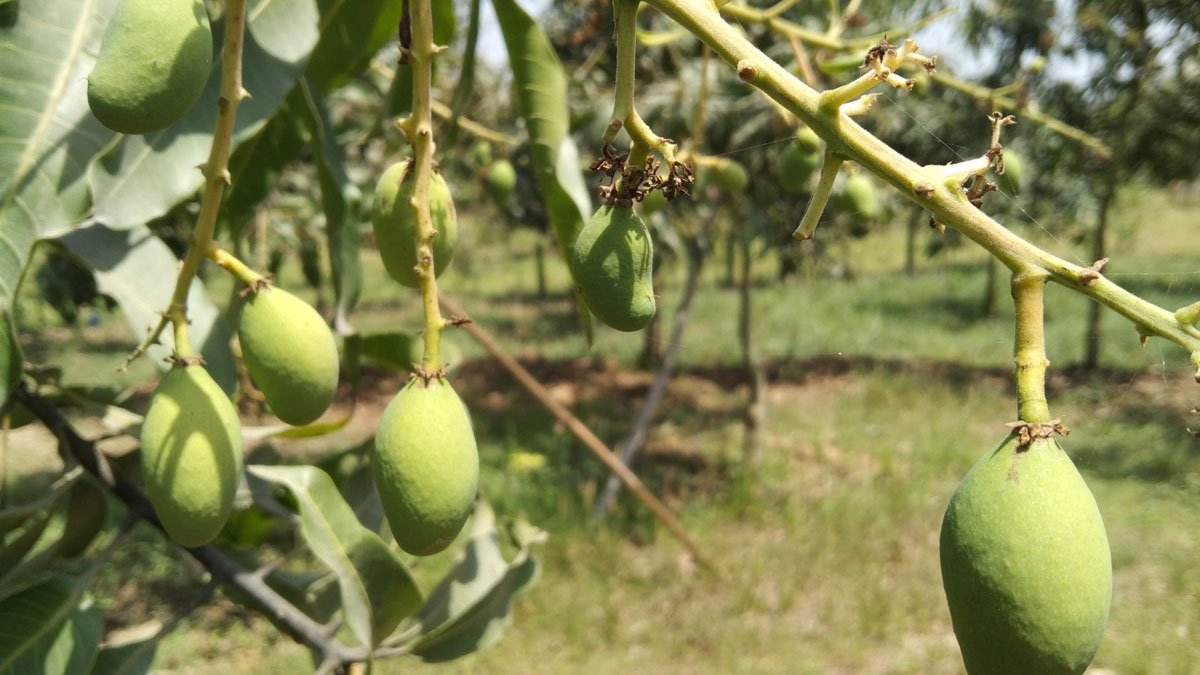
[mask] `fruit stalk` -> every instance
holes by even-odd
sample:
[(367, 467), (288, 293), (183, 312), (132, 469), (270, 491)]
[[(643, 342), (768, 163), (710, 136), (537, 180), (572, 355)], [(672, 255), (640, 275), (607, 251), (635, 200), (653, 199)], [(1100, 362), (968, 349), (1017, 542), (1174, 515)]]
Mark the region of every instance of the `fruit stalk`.
[(617, 49), (617, 63), (614, 110), (604, 138), (606, 142), (612, 142), (623, 127), (632, 141), (628, 165), (635, 168), (641, 168), (651, 150), (659, 152), (668, 166), (675, 162), (675, 145), (655, 135), (636, 111), (634, 104), (634, 95), (636, 52), (636, 16), (640, 0), (615, 0), (614, 5), (615, 26)]
[(1019, 237), (970, 203), (954, 180), (942, 180), (937, 166), (920, 166), (868, 132), (853, 119), (836, 110), (820, 110), (819, 94), (764, 54), (707, 6), (687, 0), (644, 0), (708, 44), (724, 60), (735, 67), (740, 62), (756, 63), (757, 72), (752, 84), (811, 127), (828, 144), (829, 149), (871, 171), (922, 208), (931, 212), (935, 221), (958, 229), (1014, 271), (1035, 269), (1047, 274), (1047, 279), (1088, 296), (1127, 317), (1143, 335), (1158, 335), (1194, 352), (1200, 351), (1200, 329), (1179, 320), (1172, 312), (1136, 296), (1089, 268), (1071, 263), (1048, 252)]
[(433, 42), (432, 7), (429, 0), (412, 0), (410, 7), (412, 32), (410, 52), (413, 75), (412, 115), (408, 121), (409, 139), (414, 151), (414, 192), (409, 204), (414, 211), (417, 258), (416, 269), (422, 295), (425, 324), (422, 367), (430, 372), (441, 369), (440, 338), (445, 322), (440, 313), (435, 273), (432, 242), (437, 233), (433, 230), (430, 206), (430, 185), (434, 147), (432, 132), (432, 62), (437, 50)]
[(190, 347), (187, 354), (180, 352), (179, 337), (183, 335), (186, 346), (187, 324), (187, 297), (191, 283), (203, 259), (212, 256), (216, 246), (213, 242), (213, 236), (224, 187), (230, 180), (228, 162), (236, 112), (240, 101), (250, 95), (242, 87), (242, 57), (244, 37), (246, 0), (229, 0), (226, 5), (226, 23), (222, 53), (222, 85), (217, 103), (218, 113), (209, 158), (201, 167), (205, 180), (201, 207), (183, 263), (180, 268), (170, 304), (156, 327), (142, 344), (127, 359), (126, 366), (157, 341), (169, 320), (173, 325), (176, 338), (176, 355), (190, 356)]
[(1046, 357), (1044, 333), (1044, 299), (1045, 275), (1037, 273), (1023, 274), (1013, 274), (1011, 287), (1015, 308), (1014, 378), (1016, 382), (1019, 420), (1028, 423), (1047, 423), (1051, 421), (1045, 391), (1045, 375), (1049, 362)]

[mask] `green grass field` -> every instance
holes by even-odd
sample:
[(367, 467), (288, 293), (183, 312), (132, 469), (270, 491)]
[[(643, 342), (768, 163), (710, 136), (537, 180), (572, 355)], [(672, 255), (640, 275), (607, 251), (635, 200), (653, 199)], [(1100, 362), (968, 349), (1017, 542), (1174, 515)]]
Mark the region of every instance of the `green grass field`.
[[(681, 352), (682, 373), (672, 383), (637, 471), (675, 511), (723, 572), (708, 576), (634, 501), (624, 498), (608, 522), (589, 523), (590, 500), (605, 477), (597, 462), (463, 335), (450, 336), (465, 357), (456, 385), (471, 409), (480, 443), (484, 492), (502, 514), (521, 515), (549, 531), (541, 582), (517, 604), (514, 624), (497, 647), (449, 665), (427, 666), (403, 658), (379, 663), (376, 672), (519, 673), (959, 673), (961, 666), (941, 588), (937, 543), (942, 512), (957, 482), (976, 459), (999, 443), (1016, 414), (1011, 380), (1012, 308), (1002, 279), (994, 317), (977, 316), (984, 283), (983, 252), (968, 244), (944, 259), (921, 261), (915, 276), (903, 274), (903, 233), (900, 226), (843, 246), (858, 274), (849, 281), (796, 278), (777, 284), (770, 256), (763, 256), (755, 289), (755, 339), (772, 372), (763, 468), (749, 473), (739, 466), (746, 389), (737, 370), (736, 291), (721, 287), (721, 259), (710, 263)], [(1200, 667), (1200, 444), (1185, 428), (1200, 424), (1189, 411), (1200, 399), (1181, 348), (1154, 338), (1143, 348), (1129, 322), (1106, 311), (1101, 372), (1085, 374), (1068, 367), (1082, 357), (1087, 299), (1053, 286), (1046, 296), (1050, 407), (1073, 431), (1063, 443), (1090, 485), (1104, 515), (1113, 554), (1115, 585), (1109, 628), (1092, 668), (1097, 673), (1188, 675)], [(641, 337), (603, 330), (591, 355), (576, 327), (563, 265), (550, 261), (550, 298), (536, 300), (532, 257), (507, 258), (495, 244), (503, 235), (484, 231), (444, 278), (443, 288), (510, 350), (529, 359), (533, 371), (611, 446), (626, 434), (654, 373), (635, 370)], [(1172, 310), (1200, 298), (1200, 196), (1155, 193), (1122, 204), (1113, 238), (1110, 278)], [(157, 668), (182, 673), (295, 673), (311, 668), (306, 650), (274, 632), (265, 620), (222, 599), (187, 619), (160, 645)], [(202, 571), (143, 527), (99, 581), (110, 629), (165, 619), (203, 587)], [(100, 326), (81, 331), (47, 327), (27, 348), (32, 358), (55, 359), (79, 382), (104, 381), (131, 345), (119, 316), (106, 316)], [(368, 284), (355, 324), (365, 331), (417, 326), (416, 299), (384, 281), (377, 259), (368, 258)], [(672, 268), (659, 288), (664, 320), (672, 317), (683, 273)], [(1071, 247), (1034, 227), (1034, 240), (1060, 255), (1084, 264), (1082, 245)], [(507, 470), (511, 452), (542, 453), (546, 466), (521, 474)], [(427, 564), (422, 580), (449, 562), (450, 552)], [(532, 234), (519, 233), (515, 246), (532, 249)], [(127, 381), (147, 378), (144, 363)]]

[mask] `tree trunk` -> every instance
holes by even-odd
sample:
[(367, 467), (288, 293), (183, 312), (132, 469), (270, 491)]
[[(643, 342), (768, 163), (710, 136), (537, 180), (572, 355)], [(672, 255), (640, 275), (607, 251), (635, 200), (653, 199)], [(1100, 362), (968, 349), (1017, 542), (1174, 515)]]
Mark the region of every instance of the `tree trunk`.
[(766, 409), (766, 377), (763, 365), (756, 355), (752, 340), (752, 298), (751, 294), (752, 274), (751, 240), (743, 237), (741, 246), (742, 252), (739, 285), (739, 309), (738, 330), (739, 340), (742, 351), (743, 365), (749, 386), (749, 397), (746, 413), (743, 444), (743, 462), (747, 468), (756, 469), (762, 465), (762, 430), (765, 425)]
[(545, 262), (545, 247), (542, 241), (537, 241), (535, 248), (535, 257), (537, 284), (537, 299), (545, 299), (547, 294)]
[(983, 317), (991, 316), (995, 307), (995, 290), (997, 274), (997, 260), (989, 254), (987, 257), (986, 272), (986, 278), (984, 292), (980, 306), (980, 315)]

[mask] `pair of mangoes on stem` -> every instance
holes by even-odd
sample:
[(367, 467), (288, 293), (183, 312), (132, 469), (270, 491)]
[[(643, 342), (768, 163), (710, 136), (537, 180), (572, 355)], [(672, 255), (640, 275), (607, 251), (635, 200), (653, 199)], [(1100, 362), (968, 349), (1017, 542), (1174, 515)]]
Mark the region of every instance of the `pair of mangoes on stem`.
[[(394, 538), (402, 549), (413, 555), (428, 555), (442, 551), (455, 539), (472, 510), (478, 487), (479, 464), (478, 453), (469, 413), (457, 393), (443, 376), (427, 373), (414, 377), (399, 391), (385, 410), (376, 433), (372, 465), (376, 486)], [(388, 167), (377, 182), (372, 210), (372, 224), (380, 256), (389, 275), (402, 286), (420, 288), (417, 218), (414, 203), (416, 183), (412, 160), (403, 160)], [(434, 277), (439, 276), (452, 262), (457, 235), (457, 217), (451, 193), (441, 173), (430, 171), (428, 200), (433, 236), (431, 246)]]
[[(230, 399), (201, 364), (185, 357), (162, 378), (149, 403), (142, 427), (142, 453), (143, 485), (166, 532), (179, 544), (195, 547), (209, 542), (220, 532), (231, 510), (242, 466), (243, 447), (239, 417)], [(336, 393), (339, 371), (337, 344), (322, 317), (308, 303), (281, 289), (262, 284), (253, 290), (243, 310), (238, 332), (245, 364), (275, 415), (288, 424), (303, 425), (315, 420), (328, 408)]]

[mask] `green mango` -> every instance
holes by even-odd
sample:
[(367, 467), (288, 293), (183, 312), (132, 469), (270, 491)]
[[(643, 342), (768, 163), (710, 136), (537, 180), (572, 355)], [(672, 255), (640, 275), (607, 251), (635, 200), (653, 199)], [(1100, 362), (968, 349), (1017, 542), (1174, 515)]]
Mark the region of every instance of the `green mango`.
[(997, 176), (997, 184), (1000, 189), (1006, 193), (1011, 194), (1015, 194), (1019, 193), (1021, 188), (1024, 169), (1024, 162), (1019, 155), (1011, 151), (1005, 151), (1003, 155), (1005, 169), (1005, 173)]
[(1021, 449), (1013, 436), (977, 462), (955, 491), (945, 513), (940, 536), (940, 557), (943, 582), (952, 622), (969, 675), (1077, 675), (1085, 671), (1100, 644), (1109, 613), (1112, 588), (1110, 552), (1102, 518), (1092, 494), (1059, 443), (1052, 439), (1040, 439)]
[(572, 250), (571, 269), (575, 281), (593, 314), (606, 324), (618, 330), (629, 332), (639, 330), (649, 323), (655, 312), (655, 301), (652, 284), (652, 267), (653, 257), (651, 237), (644, 223), (632, 208), (605, 204), (595, 213), (581, 231)]
[(209, 77), (212, 65), (213, 39), (208, 16), (202, 0), (121, 0), (110, 19), (102, 39), (95, 65), (88, 79), (87, 93), (89, 105), (95, 117), (108, 128), (124, 134), (146, 134), (165, 128), (180, 119), (198, 100)]
[(823, 156), (818, 152), (809, 152), (803, 149), (799, 142), (792, 142), (787, 145), (780, 157), (778, 168), (778, 175), (781, 186), (787, 191), (795, 193), (804, 191), (812, 175), (821, 164)]
[(821, 139), (811, 127), (803, 126), (795, 134), (794, 141), (805, 153), (819, 153), (821, 149), (822, 143)]
[(57, 555), (66, 558), (73, 558), (83, 553), (103, 528), (107, 520), (107, 501), (105, 493), (95, 482), (89, 479), (80, 479), (71, 486), (63, 534), (57, 543), (55, 551)]
[(339, 357), (335, 339), (324, 319), (310, 305), (294, 295), (277, 287), (268, 286), (252, 293), (244, 306), (238, 329), (239, 339), (246, 368), (265, 397), (273, 413), (283, 421), (292, 425), (303, 425), (314, 421), (327, 410), (336, 393), (339, 376)]
[[(409, 203), (414, 193), (415, 180), (406, 180), (410, 161), (404, 160), (393, 165), (385, 171), (377, 183), (372, 214), (372, 223), (379, 252), (386, 269), (392, 278), (403, 285), (413, 288), (419, 288), (419, 279), (414, 269), (417, 264), (415, 234), (416, 223), (415, 214)], [(430, 180), (430, 211), (433, 228), (437, 233), (433, 240), (434, 272), (438, 277), (452, 260), (457, 236), (457, 217), (450, 191), (440, 173), (434, 172)]]
[(728, 192), (744, 192), (749, 185), (750, 179), (747, 170), (740, 162), (727, 158), (719, 158), (711, 171), (713, 181), (720, 188)]
[(469, 413), (458, 395), (446, 380), (439, 378), (426, 382), (417, 377), (410, 380), (385, 409), (376, 434), (372, 468), (383, 508), (396, 541), (403, 550), (414, 555), (430, 555), (445, 549), (456, 537), (472, 510), (478, 484), (479, 459)]
[(640, 202), (642, 212), (647, 215), (652, 214), (662, 209), (668, 202), (665, 195), (662, 190), (656, 190), (649, 191)]
[(879, 215), (879, 206), (873, 184), (864, 174), (855, 174), (847, 179), (844, 185), (842, 195), (843, 207), (852, 217), (867, 220), (871, 220)]
[(512, 163), (505, 159), (500, 159), (492, 164), (487, 175), (487, 187), (491, 196), (497, 204), (504, 205), (512, 195), (517, 183), (517, 175)]
[(232, 508), (243, 461), (241, 429), (236, 410), (227, 396), (202, 366), (196, 364), (174, 368), (163, 377), (150, 400), (141, 430), (143, 486), (167, 534), (179, 544), (189, 547), (201, 546), (214, 539), (225, 523)]
[(474, 146), (473, 153), (473, 159), (476, 165), (481, 166), (487, 166), (491, 164), (493, 160), (493, 155), (492, 146), (486, 141), (481, 141)]

